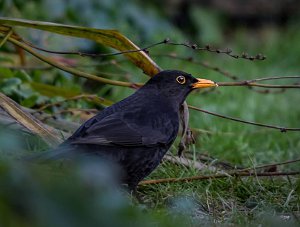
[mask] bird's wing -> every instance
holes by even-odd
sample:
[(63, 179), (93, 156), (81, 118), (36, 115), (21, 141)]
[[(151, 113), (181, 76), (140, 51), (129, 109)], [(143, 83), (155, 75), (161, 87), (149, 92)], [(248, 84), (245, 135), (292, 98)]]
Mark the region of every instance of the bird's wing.
[[(149, 125), (139, 126), (125, 119), (118, 113), (113, 114), (103, 118), (99, 121), (93, 121), (93, 123), (86, 126), (82, 129), (82, 132), (77, 132), (77, 136), (71, 140), (71, 144), (86, 144), (109, 145), (134, 146), (154, 146), (158, 144), (166, 144), (170, 142), (170, 136), (158, 129), (153, 128)], [(166, 127), (171, 127), (168, 122), (164, 122)]]

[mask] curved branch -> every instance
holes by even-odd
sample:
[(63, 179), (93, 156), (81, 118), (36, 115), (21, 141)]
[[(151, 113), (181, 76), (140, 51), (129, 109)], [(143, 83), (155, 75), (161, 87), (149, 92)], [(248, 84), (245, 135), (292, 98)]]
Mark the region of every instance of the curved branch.
[[(72, 68), (65, 66), (54, 61), (34, 51), (29, 47), (13, 38), (8, 38), (9, 42), (10, 42), (20, 47), (33, 55), (39, 59), (51, 65), (64, 71), (72, 74), (75, 75), (89, 79), (103, 83), (108, 84), (119, 86), (135, 88), (141, 86), (141, 84), (137, 83), (132, 83), (120, 81), (111, 80), (109, 79), (93, 75), (88, 73), (82, 72)], [(1, 33), (0, 36), (2, 36)]]
[(279, 126), (270, 125), (259, 123), (248, 121), (236, 118), (230, 117), (215, 113), (205, 110), (192, 106), (189, 105), (189, 108), (195, 110), (202, 112), (219, 117), (242, 123), (264, 127), (273, 129), (277, 129), (281, 131), (281, 132), (294, 131), (300, 131), (300, 128), (290, 128)]
[(275, 166), (284, 165), (293, 163), (300, 162), (300, 158), (295, 159), (286, 161), (273, 163), (265, 164), (257, 166), (246, 168), (240, 169), (236, 171), (238, 172), (242, 172), (255, 170), (262, 169)]
[[(273, 88), (300, 88), (300, 85), (296, 84), (288, 85), (281, 85), (265, 84), (255, 83), (247, 81), (241, 81), (239, 82), (217, 82), (218, 86), (245, 86), (250, 87), (248, 86), (255, 87)], [(263, 77), (262, 79), (264, 79)]]
[(250, 82), (255, 82), (260, 81), (273, 80), (288, 79), (300, 79), (300, 76), (275, 76), (271, 77), (266, 77), (260, 78), (249, 80), (247, 81)]
[(222, 49), (214, 48), (209, 45), (207, 45), (204, 47), (199, 47), (195, 44), (183, 43), (178, 43), (172, 42), (169, 40), (167, 40), (167, 42), (165, 44), (173, 45), (182, 46), (193, 49), (199, 51), (204, 51), (211, 52), (219, 54), (224, 54), (236, 59), (242, 58), (245, 59), (253, 61), (254, 60), (265, 60), (266, 58), (267, 57), (261, 54), (258, 54), (254, 56), (251, 56), (244, 52), (243, 53), (239, 55), (237, 54), (233, 54), (231, 49), (227, 48), (223, 50)]
[(33, 48), (41, 51), (54, 54), (69, 55), (74, 55), (94, 57), (101, 57), (114, 56), (126, 54), (131, 53), (142, 52), (148, 53), (148, 49), (152, 48), (159, 45), (166, 43), (167, 41), (165, 40), (152, 44), (144, 48), (139, 49), (129, 50), (112, 53), (106, 53), (94, 54), (81, 52), (71, 51), (54, 51), (46, 49), (36, 46), (28, 41), (22, 40), (23, 42), (24, 43)]
[(169, 53), (165, 54), (153, 54), (150, 56), (165, 57), (180, 60), (192, 63), (198, 65), (200, 65), (206, 68), (214, 71), (220, 73), (220, 74), (233, 80), (237, 80), (238, 78), (238, 77), (216, 66), (210, 65), (208, 62), (204, 61), (199, 61), (195, 60), (192, 56), (188, 57), (179, 56), (175, 53)]

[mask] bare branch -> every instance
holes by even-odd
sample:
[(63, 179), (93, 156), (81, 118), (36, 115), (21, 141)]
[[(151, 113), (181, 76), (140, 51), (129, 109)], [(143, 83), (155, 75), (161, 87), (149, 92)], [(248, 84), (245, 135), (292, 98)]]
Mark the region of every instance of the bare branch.
[(259, 54), (252, 56), (248, 55), (248, 53), (243, 53), (239, 55), (237, 54), (232, 54), (232, 50), (228, 48), (224, 49), (224, 50), (216, 48), (211, 47), (210, 45), (206, 45), (205, 47), (199, 47), (195, 44), (183, 43), (179, 43), (171, 42), (169, 38), (167, 38), (162, 41), (152, 44), (146, 47), (141, 49), (132, 50), (120, 51), (122, 52), (109, 53), (93, 54), (80, 52), (72, 51), (54, 51), (38, 47), (27, 41), (23, 40), (21, 41), (31, 47), (36, 49), (42, 51), (54, 54), (70, 54), (82, 56), (96, 57), (100, 57), (115, 56), (125, 54), (138, 52), (142, 51), (148, 54), (149, 54), (149, 49), (163, 44), (168, 45), (173, 45), (182, 46), (193, 49), (194, 50), (211, 52), (219, 54), (225, 54), (236, 59), (240, 58), (249, 60), (253, 61), (254, 60), (265, 60), (266, 56)]
[(227, 71), (221, 69), (221, 68), (211, 65), (207, 62), (199, 61), (196, 60), (192, 57), (185, 57), (179, 56), (175, 53), (170, 53), (168, 54), (154, 54), (151, 56), (166, 57), (176, 59), (189, 62), (195, 64), (200, 65), (204, 67), (217, 72), (224, 76), (237, 81), (238, 77), (232, 74)]
[(281, 162), (266, 164), (258, 166), (246, 168), (244, 168), (237, 171), (243, 172), (246, 171), (250, 171), (255, 170), (262, 169), (275, 166), (284, 165), (293, 163), (300, 162), (300, 158), (292, 160), (290, 160)]
[[(255, 83), (247, 81), (242, 81), (238, 82), (218, 82), (216, 83), (220, 86), (247, 86), (256, 87), (273, 88), (285, 88), (283, 89), (290, 88), (300, 88), (300, 85), (296, 84), (288, 85), (283, 85), (265, 84)], [(281, 78), (284, 79), (286, 78)]]
[(274, 80), (289, 79), (300, 79), (300, 76), (272, 76), (274, 77), (269, 77), (259, 78), (246, 81), (250, 83), (255, 82), (261, 81)]
[(54, 51), (50, 50), (35, 46), (35, 45), (27, 41), (23, 40), (22, 40), (24, 43), (33, 48), (41, 51), (54, 54), (67, 55), (78, 55), (83, 57), (87, 56), (92, 57), (104, 57), (121, 55), (131, 53), (140, 52), (142, 51), (148, 54), (148, 49), (152, 48), (159, 45), (166, 43), (167, 41), (165, 40), (152, 44), (144, 48), (140, 49), (132, 50), (128, 50), (119, 52), (111, 53), (102, 53), (94, 54), (81, 52), (71, 51)]
[(195, 110), (202, 112), (219, 117), (226, 119), (243, 123), (263, 127), (274, 129), (277, 129), (281, 131), (281, 132), (294, 131), (300, 131), (300, 128), (290, 128), (279, 126), (270, 125), (266, 124), (259, 123), (248, 121), (243, 120), (241, 119), (230, 117), (215, 113), (205, 110), (192, 106), (189, 105), (189, 108)]
[(20, 47), (33, 55), (39, 59), (55, 67), (72, 74), (78, 76), (82, 77), (96, 81), (106, 84), (111, 84), (111, 85), (128, 87), (132, 88), (136, 88), (141, 86), (141, 84), (118, 81), (112, 80), (98, 76), (97, 76), (87, 73), (79, 71), (70, 67), (65, 66), (54, 61), (36, 52), (31, 48), (24, 44), (12, 38), (8, 38), (9, 41), (14, 44)]
[(224, 50), (216, 48), (211, 47), (210, 45), (206, 45), (205, 47), (199, 47), (195, 44), (183, 43), (177, 43), (169, 41), (165, 44), (173, 45), (182, 46), (193, 49), (199, 51), (206, 51), (215, 53), (220, 54), (225, 54), (236, 59), (240, 58), (249, 60), (253, 61), (254, 60), (265, 60), (266, 58), (267, 57), (261, 54), (258, 54), (254, 56), (251, 56), (247, 54), (249, 53), (236, 54), (232, 54), (232, 50), (228, 48), (224, 49)]
[(65, 100), (54, 102), (55, 103), (50, 103), (43, 105), (34, 112), (39, 112), (44, 110), (50, 107), (57, 106), (58, 106), (66, 102), (67, 101), (72, 101), (81, 99), (85, 99), (93, 101), (96, 101), (97, 99), (97, 103), (102, 103), (106, 101), (105, 99), (100, 97), (96, 95), (87, 94), (84, 94), (80, 95), (64, 99)]

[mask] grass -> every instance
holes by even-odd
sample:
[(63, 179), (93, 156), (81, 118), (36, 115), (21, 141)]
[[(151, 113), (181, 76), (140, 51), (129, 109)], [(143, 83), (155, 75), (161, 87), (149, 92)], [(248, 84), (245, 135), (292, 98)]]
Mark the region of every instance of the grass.
[[(144, 204), (136, 204), (125, 196), (116, 197), (112, 190), (98, 174), (104, 170), (99, 167), (91, 166), (76, 166), (62, 171), (60, 166), (31, 168), (7, 158), (2, 164), (1, 171), (0, 217), (12, 226), (30, 226), (33, 222), (40, 226), (78, 226), (92, 224), (132, 225), (182, 226), (185, 222), (193, 226), (204, 225), (259, 225), (274, 226), (299, 224), (300, 204), (300, 177), (249, 177), (243, 178), (235, 177), (195, 181), (187, 183), (170, 183), (141, 186), (138, 190)], [(206, 153), (217, 160), (229, 162), (233, 166), (251, 167), (266, 163), (272, 163), (299, 158), (300, 142), (299, 132), (282, 133), (278, 131), (238, 123), (193, 111), (191, 111), (190, 124), (194, 129), (204, 129), (211, 133), (196, 133), (197, 142), (188, 153), (196, 158)], [(260, 62), (252, 62), (209, 53), (193, 54), (197, 59), (207, 61), (238, 76), (243, 80), (253, 78), (278, 75), (299, 75), (299, 68), (300, 32), (291, 28), (285, 31), (265, 31), (263, 40), (258, 36), (250, 38), (244, 30), (233, 33), (230, 47), (239, 53), (246, 50), (256, 53), (262, 52), (267, 56), (267, 60)], [(299, 122), (300, 117), (299, 90), (291, 90), (277, 94), (258, 94), (246, 88), (226, 88), (221, 87), (207, 94), (195, 93), (188, 98), (188, 103), (211, 111), (252, 121), (290, 127), (300, 127)], [(217, 73), (199, 66), (176, 60), (161, 58), (154, 58), (165, 69), (176, 68), (217, 81), (227, 81), (228, 79)], [(148, 179), (195, 176), (209, 172), (164, 162), (150, 175)], [(1, 134), (2, 145), (1, 150), (2, 156), (15, 156), (7, 151), (16, 146), (15, 153), (26, 148), (32, 153), (45, 147), (41, 142), (21, 143), (7, 143), (8, 134)], [(124, 88), (115, 88), (108, 86), (99, 90), (100, 95), (117, 102), (134, 91)], [(56, 82), (64, 84), (68, 77), (50, 70), (44, 74), (48, 78), (56, 76)], [(123, 65), (137, 76), (130, 78), (138, 82), (146, 80), (139, 71), (126, 63)], [(277, 167), (281, 171), (299, 170), (299, 164), (291, 164)], [(70, 102), (69, 107), (91, 107), (87, 101)], [(184, 55), (192, 55), (192, 51), (177, 47), (170, 49)], [(41, 72), (35, 72), (35, 78), (40, 78)], [(153, 50), (161, 53), (167, 49)], [(176, 143), (171, 152), (176, 153)], [(82, 80), (77, 82), (83, 85)], [(104, 217), (112, 215), (109, 219)]]

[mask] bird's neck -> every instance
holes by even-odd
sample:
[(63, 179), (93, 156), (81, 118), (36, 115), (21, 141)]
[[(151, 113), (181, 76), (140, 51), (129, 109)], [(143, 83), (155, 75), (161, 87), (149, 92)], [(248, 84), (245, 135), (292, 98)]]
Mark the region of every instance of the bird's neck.
[(154, 86), (153, 88), (148, 86), (147, 88), (145, 87), (140, 88), (136, 93), (139, 97), (143, 97), (146, 100), (151, 100), (154, 102), (164, 103), (166, 105), (170, 107), (175, 111), (179, 111), (179, 107), (181, 106), (185, 99), (185, 96), (181, 96), (172, 94), (165, 92), (165, 90), (161, 89), (156, 89)]

